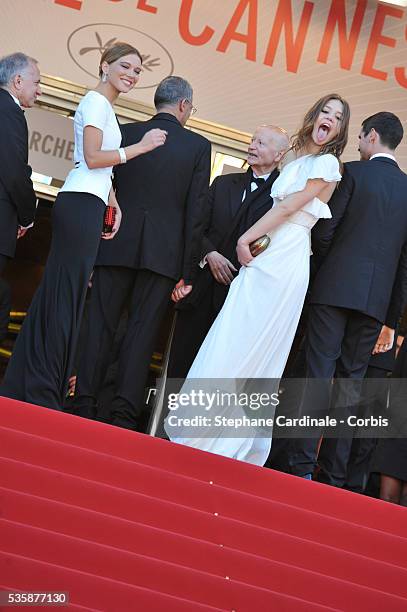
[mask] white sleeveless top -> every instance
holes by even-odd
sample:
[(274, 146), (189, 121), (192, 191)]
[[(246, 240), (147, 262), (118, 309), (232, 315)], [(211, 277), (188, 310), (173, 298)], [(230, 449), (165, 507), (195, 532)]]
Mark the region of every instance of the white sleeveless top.
[[(277, 204), (290, 194), (301, 191), (305, 188), (306, 184), (309, 179), (321, 179), (327, 182), (337, 182), (341, 180), (341, 175), (339, 171), (339, 161), (334, 155), (330, 154), (316, 155), (310, 154), (299, 157), (286, 165), (279, 176), (273, 184), (271, 191), (271, 195)], [(311, 229), (319, 218), (331, 218), (332, 216), (328, 205), (317, 198), (314, 198), (299, 211), (293, 214), (287, 221)]]
[(83, 97), (76, 111), (74, 119), (74, 127), (75, 143), (74, 156), (75, 168), (70, 171), (60, 191), (85, 192), (98, 196), (106, 205), (111, 185), (112, 167), (89, 169), (84, 158), (83, 147), (83, 133), (86, 126), (93, 126), (103, 131), (102, 150), (114, 150), (120, 147), (122, 137), (116, 117), (110, 102), (101, 94), (92, 90)]

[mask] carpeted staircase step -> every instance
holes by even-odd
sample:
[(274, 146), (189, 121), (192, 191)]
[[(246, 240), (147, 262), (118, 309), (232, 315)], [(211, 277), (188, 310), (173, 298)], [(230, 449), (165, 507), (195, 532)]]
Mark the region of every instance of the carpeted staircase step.
[[(122, 612), (136, 610), (154, 612), (208, 612), (229, 612), (230, 608), (223, 608), (207, 606), (195, 601), (190, 601), (110, 579), (59, 566), (52, 562), (43, 562), (24, 556), (5, 553), (0, 550), (0, 565), (2, 588), (6, 590), (20, 590), (36, 592), (41, 584), (40, 592), (69, 592), (70, 601), (75, 607), (106, 612)], [(305, 607), (303, 612), (311, 612), (311, 607)], [(50, 610), (49, 606), (43, 609)]]
[[(349, 522), (387, 531), (407, 538), (407, 527), (404, 509), (374, 500), (339, 489), (331, 487), (327, 496), (327, 486), (312, 482), (312, 493), (308, 482), (297, 478), (295, 486), (291, 476), (266, 469), (259, 469), (255, 466), (174, 444), (164, 440), (155, 439), (153, 446), (149, 436), (110, 426), (71, 415), (12, 400), (5, 400), (10, 409), (3, 411), (1, 422), (2, 426), (47, 438), (153, 467), (163, 468), (162, 456), (165, 456), (165, 471), (187, 476), (207, 482), (212, 481), (218, 485), (237, 489), (257, 496), (264, 497), (339, 518)], [(366, 502), (369, 502), (369, 513), (366, 512)]]
[(406, 567), (406, 540), (393, 535), (353, 525), (337, 519), (298, 509), (279, 507), (280, 512), (271, 517), (266, 512), (262, 522), (257, 516), (254, 524), (245, 522), (239, 515), (239, 505), (235, 510), (237, 519), (218, 512), (208, 512), (131, 491), (66, 474), (61, 481), (61, 472), (0, 457), (0, 485), (9, 488), (103, 512), (130, 520), (156, 526), (166, 530), (217, 543), (227, 543), (230, 547), (264, 550), (268, 532), (290, 535), (362, 555), (402, 567)]
[(112, 611), (145, 610), (149, 612), (223, 610), (239, 612), (269, 611), (306, 612), (323, 610), (404, 612), (407, 608), (407, 526), (406, 509), (261, 468), (62, 413), (0, 398), (0, 581), (9, 588), (29, 590), (42, 589), (71, 591), (71, 608)]
[[(220, 544), (197, 539), (85, 509), (6, 489), (0, 489), (0, 496), (3, 519), (98, 543), (207, 572), (224, 576), (232, 567), (236, 578), (243, 582), (248, 578), (251, 582), (253, 575), (269, 568), (268, 574), (287, 574), (288, 582), (295, 577), (292, 568), (334, 577), (346, 582), (375, 589), (379, 588), (407, 598), (407, 570), (364, 557), (274, 532), (269, 533), (268, 549), (261, 555), (255, 551), (251, 553)], [(271, 582), (267, 576), (267, 586)], [(276, 562), (273, 566), (269, 561)]]
[[(244, 559), (235, 559), (235, 565), (228, 565), (227, 559), (218, 574), (201, 571), (107, 546), (0, 519), (0, 539), (3, 552), (24, 556), (27, 549), (31, 551), (30, 557), (47, 563), (50, 559), (58, 565), (153, 590), (214, 606), (226, 607), (232, 591), (239, 591), (242, 604), (249, 606), (250, 602), (262, 597), (265, 606), (271, 606), (274, 599), (274, 592), (326, 606), (334, 599), (339, 609), (349, 610), (348, 602), (352, 601), (353, 608), (360, 610), (364, 606), (373, 612), (386, 609), (396, 612), (405, 611), (406, 598), (322, 576), (288, 566), (284, 568), (267, 561), (249, 566)], [(245, 571), (245, 583), (240, 580), (238, 567)], [(214, 563), (213, 572), (217, 569)]]

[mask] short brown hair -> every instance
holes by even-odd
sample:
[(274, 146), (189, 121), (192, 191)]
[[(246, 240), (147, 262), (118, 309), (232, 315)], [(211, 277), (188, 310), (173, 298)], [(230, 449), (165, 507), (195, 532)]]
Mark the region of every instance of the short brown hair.
[(140, 59), (142, 64), (143, 60), (141, 53), (133, 46), (127, 43), (123, 42), (118, 42), (108, 47), (103, 53), (100, 60), (99, 69), (99, 76), (101, 77), (103, 73), (102, 66), (104, 62), (111, 64), (123, 57), (130, 54), (136, 54)]
[(292, 149), (296, 152), (305, 148), (313, 130), (314, 124), (318, 116), (326, 104), (331, 100), (337, 100), (341, 102), (343, 106), (341, 126), (338, 135), (331, 141), (322, 147), (318, 154), (323, 154), (330, 153), (339, 158), (346, 146), (348, 138), (348, 134), (350, 115), (350, 111), (349, 104), (338, 94), (329, 94), (321, 98), (309, 109), (304, 118), (302, 127), (298, 131), (292, 138)]

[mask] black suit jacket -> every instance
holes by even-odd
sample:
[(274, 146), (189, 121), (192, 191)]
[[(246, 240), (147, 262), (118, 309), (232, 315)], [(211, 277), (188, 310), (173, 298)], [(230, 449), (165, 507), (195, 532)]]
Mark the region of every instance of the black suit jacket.
[(117, 236), (111, 241), (101, 241), (96, 265), (122, 266), (137, 269), (147, 269), (176, 280), (183, 278), (187, 284), (192, 282), (200, 255), (201, 240), (206, 219), (211, 157), (211, 145), (207, 139), (183, 127), (172, 114), (159, 113), (147, 122), (131, 123), (122, 126), (123, 147), (138, 142), (146, 132), (154, 128), (165, 129), (168, 133), (165, 145), (115, 168), (115, 184), (117, 198), (123, 214), (121, 226)]
[[(271, 186), (280, 173), (275, 169), (264, 185), (250, 193), (250, 185), (252, 173), (250, 168), (246, 173), (234, 173), (217, 177), (213, 182), (209, 192), (209, 207), (210, 213), (202, 242), (201, 260), (208, 252), (216, 250), (226, 257), (239, 269), (240, 265), (237, 259), (236, 246), (238, 238), (273, 206), (273, 200), (270, 195)], [(201, 294), (213, 287), (213, 305), (215, 310), (219, 310), (225, 300), (229, 287), (219, 283), (213, 277), (207, 264), (203, 269), (199, 268), (195, 285), (191, 294), (178, 304), (181, 309), (193, 306), (199, 306)], [(245, 190), (248, 194), (242, 204), (242, 197)]]
[(36, 208), (36, 198), (31, 179), (31, 169), (28, 163), (28, 133), (26, 121), (23, 112), (6, 90), (0, 88), (0, 115), (1, 119), (0, 142), (0, 254), (13, 257), (15, 253), (18, 225), (27, 226), (34, 220)]
[(352, 309), (362, 312), (394, 328), (406, 302), (407, 294), (407, 175), (400, 170), (396, 162), (387, 157), (378, 157), (368, 161), (345, 163), (343, 178), (329, 203), (333, 216), (332, 220), (319, 222), (315, 227), (312, 235), (314, 256), (320, 263), (312, 286), (310, 302)]

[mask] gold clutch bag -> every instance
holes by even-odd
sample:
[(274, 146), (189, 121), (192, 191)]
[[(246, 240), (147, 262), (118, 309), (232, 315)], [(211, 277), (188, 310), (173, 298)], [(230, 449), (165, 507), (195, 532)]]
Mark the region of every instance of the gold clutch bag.
[(253, 257), (255, 257), (261, 253), (265, 250), (266, 250), (270, 243), (270, 238), (267, 234), (260, 237), (254, 241), (249, 244), (249, 246), (250, 252)]

